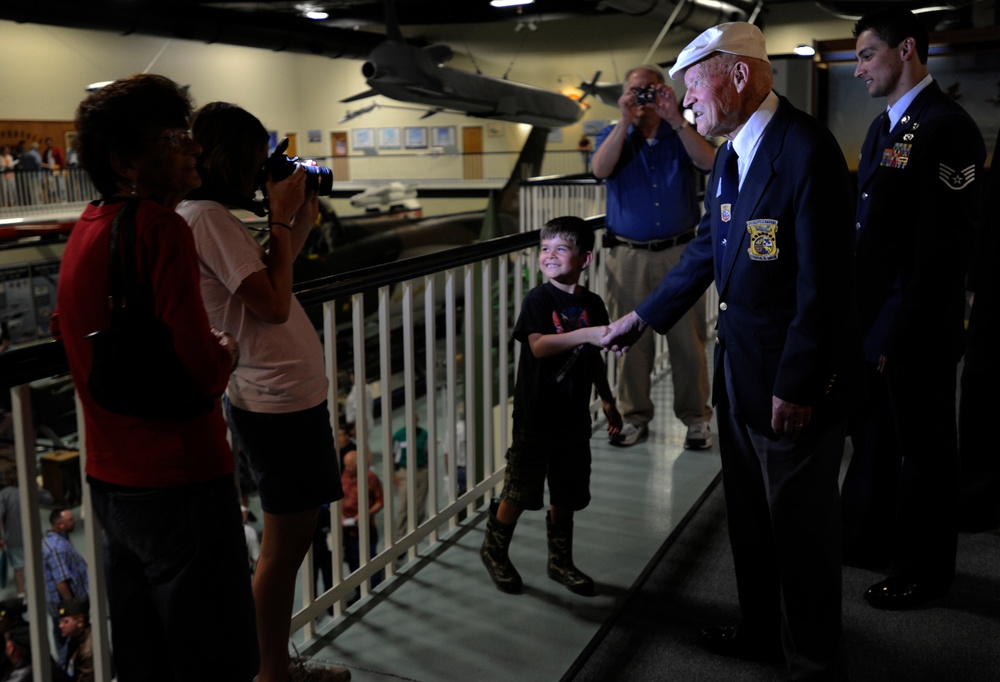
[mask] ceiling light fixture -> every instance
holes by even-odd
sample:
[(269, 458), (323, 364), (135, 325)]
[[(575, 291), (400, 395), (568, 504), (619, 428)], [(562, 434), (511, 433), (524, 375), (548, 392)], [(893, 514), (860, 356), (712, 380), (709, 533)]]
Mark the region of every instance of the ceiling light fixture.
[(534, 3), (534, 0), (491, 0), (490, 2), (491, 6), (500, 8), (526, 5)]
[(800, 44), (794, 48), (794, 54), (801, 56), (815, 56), (815, 51), (814, 47), (810, 45)]
[(295, 9), (297, 10), (305, 17), (312, 20), (322, 20), (327, 19), (329, 15), (322, 6), (310, 4), (296, 4)]

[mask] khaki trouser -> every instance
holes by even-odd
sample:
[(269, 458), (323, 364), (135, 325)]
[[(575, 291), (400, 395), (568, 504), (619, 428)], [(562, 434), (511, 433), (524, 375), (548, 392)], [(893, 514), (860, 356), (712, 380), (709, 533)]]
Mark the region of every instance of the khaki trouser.
[[(404, 467), (395, 472), (397, 477), (398, 505), (395, 516), (396, 533), (395, 539), (399, 539), (408, 532), (408, 494), (406, 482), (407, 471)], [(429, 479), (427, 467), (419, 467), (415, 473), (415, 506), (417, 513), (416, 526), (427, 519), (427, 504)]]
[[(703, 296), (666, 335), (674, 392), (674, 414), (686, 425), (710, 420), (712, 413), (709, 403), (710, 393), (705, 353), (706, 333), (705, 301)], [(655, 252), (620, 245), (607, 251), (607, 302), (611, 319), (616, 319), (633, 310), (659, 283), (669, 270), (677, 265), (686, 244)], [(650, 329), (619, 361), (617, 396), (619, 410), (625, 420), (637, 426), (645, 426), (653, 419), (654, 405), (650, 397), (652, 372), (655, 358), (655, 335)]]

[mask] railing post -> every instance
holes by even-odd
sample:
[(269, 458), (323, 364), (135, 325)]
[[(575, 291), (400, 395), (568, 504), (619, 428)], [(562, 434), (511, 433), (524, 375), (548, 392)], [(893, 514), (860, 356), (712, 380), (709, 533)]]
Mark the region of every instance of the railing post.
[[(111, 679), (112, 661), (109, 632), (104, 625), (110, 622), (108, 610), (107, 585), (104, 579), (105, 571), (103, 545), (103, 532), (99, 519), (94, 511), (90, 486), (85, 483), (82, 487), (82, 515), (85, 519), (84, 530), (85, 556), (88, 568), (88, 589), (91, 616), (93, 653), (95, 669), (95, 679), (102, 680)], [(85, 472), (87, 452), (84, 413), (78, 394), (75, 394), (75, 402), (79, 449), (79, 464), (81, 472)]]
[(47, 609), (41, 544), (44, 532), (40, 523), (37, 478), (37, 457), (29, 385), (24, 384), (11, 388), (12, 415), (14, 430), (21, 516), (24, 534), (25, 564), (25, 576), (30, 634), (32, 649), (36, 654), (33, 658), (33, 681), (46, 682), (51, 679), (51, 657), (47, 655), (37, 655), (37, 651), (48, 654), (50, 647), (49, 633), (51, 620)]

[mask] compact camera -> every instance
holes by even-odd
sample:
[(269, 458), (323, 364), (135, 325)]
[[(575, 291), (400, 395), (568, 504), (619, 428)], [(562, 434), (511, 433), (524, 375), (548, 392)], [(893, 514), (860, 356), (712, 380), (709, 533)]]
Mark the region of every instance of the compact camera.
[(649, 86), (644, 88), (633, 87), (632, 90), (635, 96), (635, 105), (639, 105), (648, 104), (655, 105), (657, 97), (657, 90), (656, 86)]
[(332, 196), (333, 173), (330, 168), (316, 165), (312, 165), (300, 162), (298, 157), (288, 158), (284, 153), (290, 143), (286, 136), (264, 163), (264, 168), (265, 177), (269, 177), (275, 182), (279, 182), (290, 176), (295, 170), (297, 166), (301, 166), (306, 173), (306, 191), (315, 191), (318, 196)]

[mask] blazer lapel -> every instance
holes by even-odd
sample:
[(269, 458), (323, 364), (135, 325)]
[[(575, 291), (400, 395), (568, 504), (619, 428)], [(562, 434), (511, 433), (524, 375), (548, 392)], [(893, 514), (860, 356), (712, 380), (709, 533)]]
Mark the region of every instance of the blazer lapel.
[(749, 249), (749, 235), (746, 224), (749, 218), (755, 215), (761, 201), (774, 176), (774, 166), (783, 148), (789, 120), (789, 105), (783, 97), (773, 117), (765, 129), (757, 150), (743, 180), (728, 237), (728, 242), (721, 268), (721, 280), (720, 293), (727, 284), (739, 255)]

